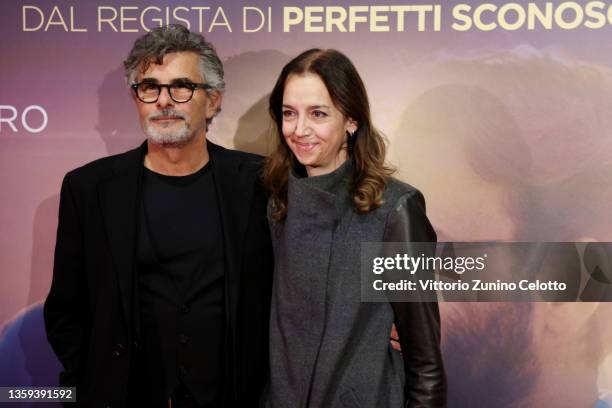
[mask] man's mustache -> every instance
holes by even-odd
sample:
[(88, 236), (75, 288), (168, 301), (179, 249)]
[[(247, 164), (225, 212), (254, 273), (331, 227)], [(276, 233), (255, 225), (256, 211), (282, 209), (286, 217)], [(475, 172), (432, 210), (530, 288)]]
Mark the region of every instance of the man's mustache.
[(184, 113), (171, 109), (150, 113), (147, 117), (148, 120), (154, 120), (161, 117), (176, 117), (184, 120), (188, 117)]

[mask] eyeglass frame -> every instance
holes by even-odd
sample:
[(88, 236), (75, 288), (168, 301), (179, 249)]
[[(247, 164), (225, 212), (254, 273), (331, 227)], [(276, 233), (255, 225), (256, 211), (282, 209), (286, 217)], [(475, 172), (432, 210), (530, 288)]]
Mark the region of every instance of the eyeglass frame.
[[(167, 88), (168, 94), (171, 100), (176, 103), (186, 103), (190, 101), (193, 97), (195, 90), (199, 88), (201, 89), (208, 90), (214, 89), (210, 84), (204, 83), (180, 82), (176, 82), (169, 84), (159, 84), (159, 83), (143, 81), (144, 82), (135, 83), (130, 86), (134, 92), (138, 100), (144, 103), (149, 104), (157, 102), (161, 94), (162, 88)], [(157, 87), (158, 90), (156, 99), (152, 101), (145, 101), (139, 96), (138, 91), (138, 87), (143, 84), (145, 84)], [(189, 98), (184, 101), (176, 101), (172, 95), (171, 87), (175, 87), (179, 85), (186, 86), (191, 88), (191, 94)]]

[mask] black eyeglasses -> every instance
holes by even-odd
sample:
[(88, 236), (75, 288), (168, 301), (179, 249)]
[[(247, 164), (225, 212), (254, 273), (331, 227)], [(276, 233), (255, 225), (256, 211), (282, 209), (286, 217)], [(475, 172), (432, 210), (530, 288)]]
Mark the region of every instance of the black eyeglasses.
[(160, 84), (152, 82), (142, 82), (140, 83), (132, 84), (131, 87), (135, 93), (138, 99), (144, 103), (156, 103), (163, 87), (167, 88), (171, 99), (177, 103), (186, 103), (192, 99), (194, 91), (198, 88), (208, 90), (214, 88), (208, 84), (203, 83), (177, 82), (170, 84)]

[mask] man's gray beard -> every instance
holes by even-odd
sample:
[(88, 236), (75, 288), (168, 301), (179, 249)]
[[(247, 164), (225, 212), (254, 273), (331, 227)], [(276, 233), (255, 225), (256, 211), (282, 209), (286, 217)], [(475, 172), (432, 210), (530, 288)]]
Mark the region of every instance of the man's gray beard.
[[(191, 126), (189, 124), (189, 117), (185, 114), (179, 111), (175, 111), (174, 109), (165, 109), (148, 115), (144, 132), (153, 143), (169, 146), (178, 146), (183, 145), (192, 140), (196, 132), (192, 132)], [(183, 119), (183, 123), (179, 126), (175, 125), (160, 129), (152, 124), (152, 120), (161, 116), (176, 116)]]
[(183, 145), (190, 141), (195, 135), (190, 131), (190, 127), (184, 122), (177, 130), (164, 129), (160, 131), (151, 124), (147, 125), (144, 130), (145, 134), (148, 136), (149, 140), (157, 144), (164, 145)]

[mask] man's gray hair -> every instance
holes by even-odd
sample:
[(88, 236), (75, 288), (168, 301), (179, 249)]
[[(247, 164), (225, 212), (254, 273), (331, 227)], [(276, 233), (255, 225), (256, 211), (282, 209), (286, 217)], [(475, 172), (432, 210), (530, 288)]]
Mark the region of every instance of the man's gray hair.
[(151, 63), (162, 64), (165, 54), (176, 52), (193, 52), (198, 55), (200, 72), (205, 82), (211, 86), (213, 91), (223, 92), (225, 86), (223, 65), (211, 43), (207, 42), (203, 36), (197, 33), (191, 32), (184, 26), (179, 24), (172, 24), (155, 28), (135, 41), (134, 45), (127, 58), (123, 63), (127, 80), (129, 84), (135, 83), (139, 68), (142, 73), (147, 70)]

